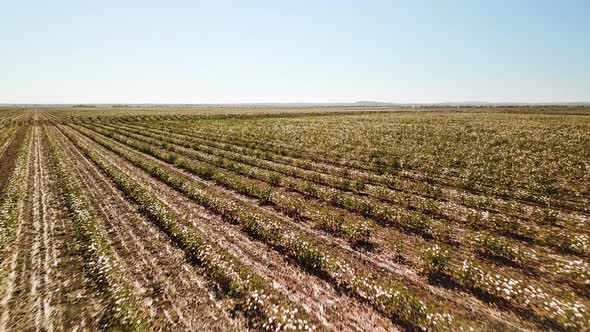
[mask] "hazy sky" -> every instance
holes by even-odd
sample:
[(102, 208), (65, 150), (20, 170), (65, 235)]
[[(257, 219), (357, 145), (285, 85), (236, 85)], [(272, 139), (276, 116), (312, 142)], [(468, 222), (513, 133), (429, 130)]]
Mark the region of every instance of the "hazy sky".
[(0, 103), (96, 103), (327, 102), (350, 102), (361, 100), (404, 102), (471, 101), (590, 101), (590, 1), (410, 1), (271, 1), (12, 1), (0, 0)]

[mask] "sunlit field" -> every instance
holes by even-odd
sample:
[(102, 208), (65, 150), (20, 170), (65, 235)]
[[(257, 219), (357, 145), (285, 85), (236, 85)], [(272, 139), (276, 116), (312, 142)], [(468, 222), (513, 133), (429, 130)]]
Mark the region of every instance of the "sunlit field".
[(431, 109), (333, 108), (296, 109), (248, 108), (112, 108), (0, 109), (0, 330), (106, 330), (227, 331), (235, 330), (310, 331), (380, 331), (413, 330), (438, 331), (507, 331), (530, 330), (589, 331), (590, 325), (590, 110), (586, 108), (524, 108)]

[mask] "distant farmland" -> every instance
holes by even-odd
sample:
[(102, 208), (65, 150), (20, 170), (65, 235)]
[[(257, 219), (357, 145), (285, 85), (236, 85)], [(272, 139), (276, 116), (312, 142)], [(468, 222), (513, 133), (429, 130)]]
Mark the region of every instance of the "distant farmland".
[(0, 109), (0, 331), (145, 330), (186, 331), (280, 330), (379, 331), (413, 330), (446, 331), (590, 330), (590, 111), (586, 108), (540, 108), (383, 110), (327, 109), (129, 109)]

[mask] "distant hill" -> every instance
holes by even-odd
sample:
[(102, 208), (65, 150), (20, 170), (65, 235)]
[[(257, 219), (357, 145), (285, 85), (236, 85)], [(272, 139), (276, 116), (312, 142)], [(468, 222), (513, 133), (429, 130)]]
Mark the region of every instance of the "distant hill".
[(354, 103), (351, 104), (355, 106), (368, 107), (381, 107), (379, 106), (386, 107), (397, 106), (401, 104), (396, 104), (387, 102), (367, 101), (358, 101)]

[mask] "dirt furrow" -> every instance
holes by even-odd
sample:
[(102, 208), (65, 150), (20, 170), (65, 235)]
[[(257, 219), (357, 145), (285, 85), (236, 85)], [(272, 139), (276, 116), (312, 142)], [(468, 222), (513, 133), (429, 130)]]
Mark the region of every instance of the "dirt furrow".
[[(55, 205), (50, 203), (55, 202), (55, 197), (49, 192), (48, 187), (51, 182), (50, 175), (47, 168), (46, 153), (43, 149), (43, 145), (39, 142), (39, 155), (42, 160), (39, 164), (39, 182), (41, 210), (43, 233), (43, 243), (44, 251), (42, 267), (44, 292), (49, 295), (39, 304), (42, 307), (38, 310), (42, 312), (42, 329), (46, 331), (51, 331), (55, 330), (54, 319), (58, 322), (63, 320), (63, 313), (60, 307), (56, 307), (52, 295), (53, 291), (53, 287), (56, 281), (55, 276), (56, 270), (52, 269), (59, 259), (57, 244), (53, 239), (52, 235), (56, 232), (56, 224), (57, 218), (55, 218)], [(38, 126), (35, 130), (37, 134), (35, 139), (40, 140), (39, 130)], [(58, 218), (63, 223), (64, 218)], [(51, 222), (49, 218), (52, 218)]]
[(245, 325), (240, 319), (233, 319), (230, 315), (232, 305), (231, 301), (217, 298), (214, 292), (209, 289), (206, 280), (200, 275), (199, 270), (187, 262), (182, 251), (172, 245), (168, 238), (153, 225), (139, 214), (134, 206), (128, 203), (122, 195), (107, 178), (103, 175), (70, 144), (66, 150), (90, 195), (96, 209), (103, 216), (107, 224), (103, 224), (121, 271), (135, 289), (152, 321), (152, 329), (157, 330), (215, 330), (219, 331), (238, 330)]
[(262, 243), (250, 240), (238, 227), (229, 225), (203, 208), (161, 182), (154, 179), (143, 171), (139, 169), (76, 132), (70, 131), (90, 144), (112, 163), (157, 194), (171, 208), (181, 215), (185, 217), (185, 221), (207, 234), (219, 244), (246, 264), (254, 268), (256, 272), (273, 282), (274, 287), (283, 293), (291, 300), (301, 303), (304, 308), (317, 317), (319, 321), (324, 323), (326, 328), (332, 330), (371, 330), (384, 331), (397, 329), (389, 319), (383, 317), (372, 308), (361, 303), (347, 295), (336, 290), (327, 282), (309, 274), (290, 263), (281, 255), (271, 250)]
[[(38, 126), (33, 129), (33, 139), (34, 143), (33, 147), (34, 155), (33, 185), (32, 202), (32, 220), (34, 232), (33, 241), (31, 252), (33, 266), (30, 275), (30, 285), (31, 283), (30, 296), (33, 303), (34, 301), (34, 320), (35, 330), (39, 330), (42, 323), (42, 319), (45, 318), (44, 307), (43, 303), (51, 303), (51, 293), (45, 292), (43, 288), (47, 286), (45, 276), (49, 275), (44, 261), (48, 247), (48, 243), (46, 213), (45, 198), (45, 185), (42, 178), (42, 163), (43, 163), (39, 139)], [(52, 331), (51, 321), (44, 321), (43, 324), (45, 329)], [(50, 311), (52, 306), (45, 307)]]

